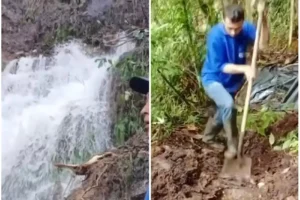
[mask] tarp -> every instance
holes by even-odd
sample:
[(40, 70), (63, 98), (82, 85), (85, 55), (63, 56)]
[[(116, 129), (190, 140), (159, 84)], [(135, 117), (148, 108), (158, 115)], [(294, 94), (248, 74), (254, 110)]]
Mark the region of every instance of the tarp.
[(274, 109), (278, 109), (283, 110), (291, 109), (298, 110), (298, 63), (294, 63), (286, 66), (274, 65), (267, 66), (262, 69), (259, 74), (253, 85), (252, 94), (251, 92), (250, 104), (254, 104), (265, 105)]

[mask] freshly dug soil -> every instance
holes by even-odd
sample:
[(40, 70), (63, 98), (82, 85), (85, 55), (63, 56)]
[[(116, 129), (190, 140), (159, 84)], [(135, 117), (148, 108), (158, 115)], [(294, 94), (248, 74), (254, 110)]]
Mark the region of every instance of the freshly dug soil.
[(278, 121), (274, 124), (269, 127), (267, 131), (267, 132), (272, 133), (276, 133), (276, 138), (278, 139), (285, 136), (290, 132), (297, 129), (298, 125), (298, 112), (294, 112), (290, 113), (287, 113), (284, 117), (284, 118)]
[(153, 145), (152, 150), (152, 200), (180, 200), (185, 199), (194, 200), (256, 200), (260, 199), (267, 200), (281, 200), (294, 197), (294, 199), (298, 199), (298, 168), (297, 158), (280, 152), (276, 152), (271, 149), (268, 140), (252, 132), (248, 132), (245, 137), (245, 145), (244, 150), (246, 154), (252, 158), (252, 178), (254, 182), (250, 183), (241, 183), (231, 180), (219, 178), (224, 158), (223, 154), (223, 150), (212, 147), (202, 143), (200, 139), (194, 139), (197, 137), (189, 137), (185, 130), (176, 132), (166, 141), (162, 144), (158, 145)]

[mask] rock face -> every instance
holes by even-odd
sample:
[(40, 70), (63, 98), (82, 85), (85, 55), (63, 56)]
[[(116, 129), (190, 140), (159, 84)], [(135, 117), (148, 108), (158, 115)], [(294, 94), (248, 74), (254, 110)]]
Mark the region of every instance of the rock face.
[(143, 29), (148, 28), (148, 0), (135, 1), (115, 0), (46, 0), (18, 0), (14, 1), (4, 0), (2, 2), (2, 59), (7, 61), (22, 55), (44, 52), (43, 53), (51, 52), (51, 49), (55, 43), (65, 41), (71, 38), (80, 38), (86, 43), (99, 47), (103, 50), (110, 50), (111, 46), (117, 42), (116, 33), (122, 31), (129, 32), (134, 29)]

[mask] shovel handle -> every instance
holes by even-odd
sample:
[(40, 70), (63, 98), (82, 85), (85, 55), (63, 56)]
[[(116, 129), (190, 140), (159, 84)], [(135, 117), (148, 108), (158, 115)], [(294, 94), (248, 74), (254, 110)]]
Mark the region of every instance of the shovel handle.
[[(245, 101), (241, 126), (241, 132), (239, 137), (238, 150), (238, 156), (241, 156), (242, 151), (242, 147), (244, 135), (245, 133), (246, 123), (249, 107), (251, 91), (252, 91), (253, 80), (251, 78), (248, 82), (247, 91)], [(261, 10), (258, 14), (258, 25), (256, 30), (256, 34), (254, 46), (252, 59), (251, 62), (251, 66), (253, 69), (254, 71), (256, 68), (256, 64), (258, 49), (259, 42), (261, 29), (262, 20), (263, 10)], [(259, 1), (259, 5), (261, 3), (262, 8), (264, 8), (264, 1)]]

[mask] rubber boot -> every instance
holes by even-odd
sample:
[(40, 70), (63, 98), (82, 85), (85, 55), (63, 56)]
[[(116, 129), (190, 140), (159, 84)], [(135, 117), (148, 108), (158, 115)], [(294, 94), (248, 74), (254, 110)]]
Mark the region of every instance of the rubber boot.
[(206, 125), (205, 129), (203, 133), (203, 136), (202, 141), (206, 143), (213, 143), (215, 138), (218, 133), (222, 130), (223, 126), (222, 124), (220, 125), (217, 124), (215, 118), (215, 117), (210, 116)]
[(238, 137), (239, 133), (237, 125), (237, 109), (233, 109), (232, 114), (232, 129), (233, 127), (232, 137), (233, 143), (236, 149), (238, 148)]
[(227, 138), (227, 149), (225, 153), (225, 157), (229, 159), (233, 159), (237, 154), (238, 138), (237, 139), (238, 133), (237, 125), (236, 123), (237, 111), (238, 110), (234, 109), (232, 111), (232, 116), (231, 120), (224, 123), (224, 128)]

